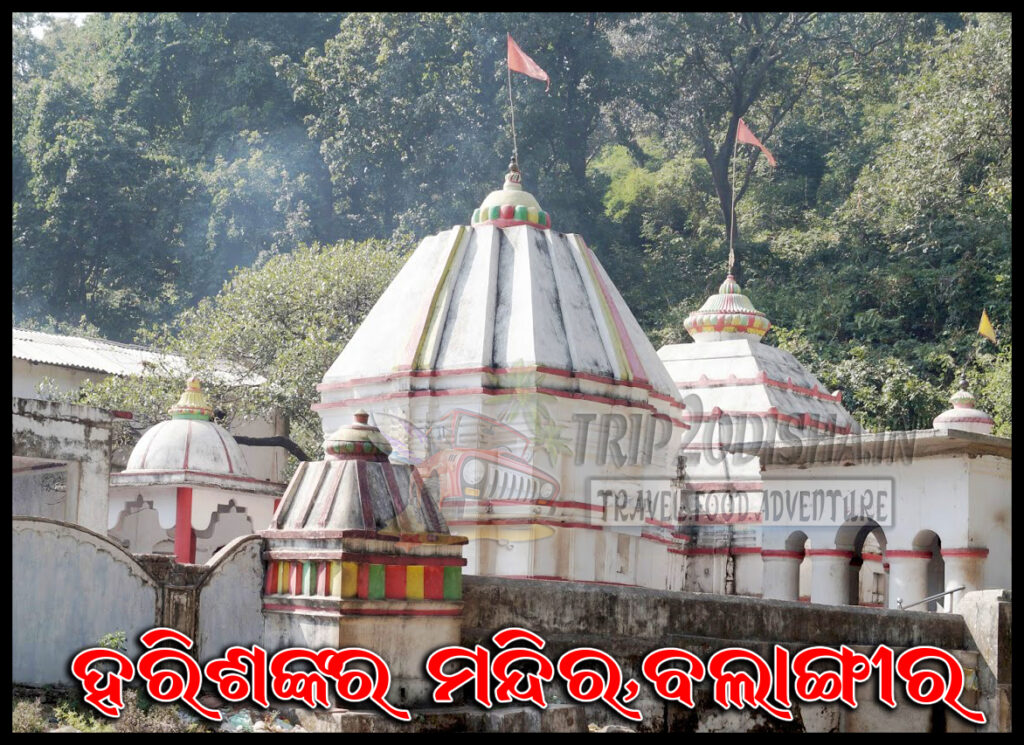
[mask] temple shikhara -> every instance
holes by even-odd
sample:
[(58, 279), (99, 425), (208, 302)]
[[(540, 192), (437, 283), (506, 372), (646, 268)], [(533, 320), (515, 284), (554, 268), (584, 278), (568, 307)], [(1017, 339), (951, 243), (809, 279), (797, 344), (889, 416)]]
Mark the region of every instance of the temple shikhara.
[[(433, 683), (424, 673), (424, 657), (439, 646), (485, 644), (502, 625), (542, 631), (555, 650), (586, 644), (619, 655), (634, 676), (646, 651), (665, 644), (831, 646), (932, 644), (950, 650), (970, 673), (970, 705), (986, 712), (988, 730), (1008, 728), (1011, 555), (1011, 440), (997, 436), (964, 382), (929, 430), (865, 433), (837, 391), (829, 391), (796, 357), (764, 341), (772, 323), (730, 273), (684, 324), (693, 342), (654, 348), (583, 235), (542, 208), (513, 160), (500, 187), (466, 210), (467, 222), (423, 238), (318, 385), (325, 457), (300, 463), (285, 485), (278, 448), (243, 446), (218, 421), (200, 382), (183, 371), (181, 400), (119, 460), (110, 434), (116, 413), (33, 398), (28, 392), (37, 367), (76, 369), (73, 358), (42, 358), (43, 339), (14, 329), (13, 482), (15, 681), (39, 684), (66, 681), (68, 656), (121, 627), (135, 650), (139, 630), (168, 625), (196, 639), (195, 656), (206, 660), (235, 643), (267, 647), (361, 647), (381, 653), (391, 664), (393, 704), (430, 709)], [(802, 727), (826, 731), (928, 729), (936, 713), (902, 702), (896, 712), (868, 700), (858, 710), (802, 704)], [(576, 730), (608, 711), (563, 697), (529, 727)], [(652, 726), (690, 728), (716, 715), (740, 730), (760, 723), (704, 704), (694, 719), (676, 719), (649, 697)], [(509, 727), (487, 712), (478, 731)], [(357, 714), (340, 712), (331, 726), (342, 732)], [(102, 355), (101, 343), (69, 339)], [(947, 714), (948, 728), (975, 729)]]

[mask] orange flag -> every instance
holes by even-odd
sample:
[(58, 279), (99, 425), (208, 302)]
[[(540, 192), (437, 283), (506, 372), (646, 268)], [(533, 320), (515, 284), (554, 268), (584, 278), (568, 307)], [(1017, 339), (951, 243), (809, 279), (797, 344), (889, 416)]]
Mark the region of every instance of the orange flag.
[(535, 79), (542, 80), (547, 82), (546, 92), (550, 89), (550, 80), (548, 74), (542, 69), (527, 55), (522, 51), (513, 39), (510, 34), (507, 34), (507, 40), (508, 44), (507, 53), (507, 63), (509, 69), (526, 75)]
[(755, 145), (764, 153), (768, 161), (772, 167), (776, 167), (776, 161), (770, 152), (756, 137), (745, 123), (742, 118), (739, 118), (736, 136), (737, 142), (747, 144)]

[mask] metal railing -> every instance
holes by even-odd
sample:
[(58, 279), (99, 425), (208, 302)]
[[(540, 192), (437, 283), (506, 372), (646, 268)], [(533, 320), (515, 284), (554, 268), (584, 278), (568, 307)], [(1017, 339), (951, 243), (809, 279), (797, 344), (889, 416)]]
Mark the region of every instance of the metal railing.
[(956, 588), (935, 594), (905, 606), (903, 604), (902, 598), (897, 598), (897, 608), (903, 610), (938, 599), (946, 595), (950, 595), (955, 592), (965, 590), (965, 586), (961, 586)]

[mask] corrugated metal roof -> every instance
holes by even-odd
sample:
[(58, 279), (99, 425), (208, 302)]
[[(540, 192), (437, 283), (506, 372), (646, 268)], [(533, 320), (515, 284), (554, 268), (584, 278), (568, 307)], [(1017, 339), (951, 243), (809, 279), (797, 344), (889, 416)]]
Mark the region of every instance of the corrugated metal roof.
[(88, 370), (93, 370), (116, 375), (140, 374), (154, 367), (175, 367), (183, 365), (182, 360), (175, 356), (161, 354), (145, 347), (83, 337), (65, 336), (16, 328), (12, 328), (12, 357), (32, 362)]
[[(12, 327), (12, 357), (32, 362), (85, 370), (95, 371), (122, 376), (146, 373), (155, 370), (167, 370), (181, 374), (188, 374), (184, 360), (176, 355), (163, 354), (142, 346), (85, 337), (66, 336)], [(257, 385), (264, 380), (257, 376), (241, 377), (224, 370), (224, 379)]]

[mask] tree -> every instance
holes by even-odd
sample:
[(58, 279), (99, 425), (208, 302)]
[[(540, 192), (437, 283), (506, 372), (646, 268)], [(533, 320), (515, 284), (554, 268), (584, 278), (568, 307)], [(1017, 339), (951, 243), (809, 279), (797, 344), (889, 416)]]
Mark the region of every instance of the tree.
[[(689, 152), (692, 148), (708, 163), (728, 242), (731, 227), (734, 242), (738, 236), (737, 222), (733, 217), (733, 206), (747, 192), (760, 151), (750, 147), (743, 155), (737, 185), (731, 184), (730, 167), (739, 119), (746, 116), (762, 143), (770, 143), (773, 134), (805, 93), (820, 84), (821, 79), (845, 75), (864, 64), (877, 48), (900, 42), (912, 20), (908, 15), (888, 15), (793, 13), (714, 13), (648, 14), (629, 25), (620, 37), (618, 52), (635, 60), (638, 75), (632, 89), (632, 103), (656, 118), (660, 130), (674, 146)], [(738, 258), (734, 272), (742, 283), (742, 265)]]
[(171, 324), (150, 329), (138, 340), (172, 356), (145, 376), (113, 378), (85, 386), (78, 401), (92, 405), (135, 412), (135, 426), (147, 427), (165, 418), (167, 409), (179, 398), (185, 377), (196, 373), (226, 418), (268, 416), (275, 411), (282, 412), (290, 424), (291, 437), (309, 455), (322, 454), (323, 434), (318, 416), (309, 408), (317, 399), (316, 385), (404, 262), (404, 254), (398, 247), (375, 240), (360, 243), (344, 242), (335, 245), (305, 244), (286, 254), (273, 256), (257, 267), (239, 270), (220, 293), (181, 313)]
[(623, 18), (592, 13), (548, 15), (541, 26), (518, 14), (377, 13), (347, 15), (339, 33), (319, 50), (312, 50), (300, 61), (282, 57), (275, 63), (295, 94), (313, 113), (307, 118), (310, 136), (319, 143), (332, 177), (336, 215), (352, 238), (397, 234), (424, 235), (456, 222), (464, 223), (483, 197), (498, 185), (511, 152), (505, 70), (505, 34), (507, 29), (552, 76), (551, 95), (515, 76), (520, 159), (527, 189), (538, 195), (562, 229), (582, 229), (597, 203), (587, 185), (586, 163), (597, 149), (592, 139), (601, 124), (600, 109), (616, 95), (623, 68), (613, 57), (607, 35)]

